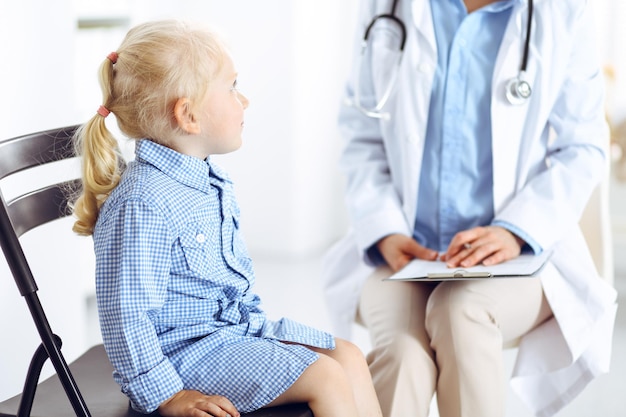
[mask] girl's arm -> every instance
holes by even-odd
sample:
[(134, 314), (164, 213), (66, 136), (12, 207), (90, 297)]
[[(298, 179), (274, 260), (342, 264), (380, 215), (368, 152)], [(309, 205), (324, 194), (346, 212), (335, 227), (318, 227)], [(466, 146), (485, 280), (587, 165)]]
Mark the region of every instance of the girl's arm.
[(98, 224), (94, 236), (96, 256), (96, 275), (98, 307), (104, 344), (115, 371), (114, 376), (123, 391), (130, 399), (134, 407), (145, 412), (152, 412), (162, 403), (183, 389), (183, 384), (177, 372), (162, 351), (154, 321), (165, 301), (170, 274), (171, 240), (167, 223), (161, 214), (141, 201), (130, 200), (107, 212)]
[(225, 397), (217, 395), (208, 396), (193, 390), (184, 390), (177, 393), (158, 407), (159, 412), (162, 417), (178, 417), (193, 416), (197, 415), (197, 411), (205, 412), (214, 417), (239, 417), (239, 413), (232, 403)]

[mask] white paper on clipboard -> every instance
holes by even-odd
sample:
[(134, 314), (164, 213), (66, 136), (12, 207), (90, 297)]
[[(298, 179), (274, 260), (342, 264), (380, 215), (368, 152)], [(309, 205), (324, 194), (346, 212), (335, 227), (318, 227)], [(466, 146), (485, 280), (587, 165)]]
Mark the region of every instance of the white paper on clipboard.
[(495, 278), (528, 277), (534, 276), (543, 267), (550, 257), (552, 253), (551, 251), (543, 251), (540, 255), (527, 254), (523, 254), (513, 259), (503, 263), (491, 266), (478, 265), (473, 267), (465, 268), (451, 268), (447, 267), (446, 263), (441, 261), (430, 261), (415, 259), (408, 264), (402, 269), (387, 279), (390, 281), (431, 281), (476, 279)]

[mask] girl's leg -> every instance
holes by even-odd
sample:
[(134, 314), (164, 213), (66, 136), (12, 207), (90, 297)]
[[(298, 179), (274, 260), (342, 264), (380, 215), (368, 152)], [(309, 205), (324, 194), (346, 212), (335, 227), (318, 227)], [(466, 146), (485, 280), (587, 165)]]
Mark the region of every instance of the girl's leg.
[(370, 276), (364, 286), (361, 296), (357, 320), (368, 328), (373, 347), (367, 357), (375, 388), (385, 417), (425, 417), (429, 414), (430, 405), (436, 384), (437, 370), (429, 338), (425, 330), (425, 313), (427, 300), (436, 284), (411, 282), (390, 282), (382, 280), (393, 273), (388, 267), (380, 267)]
[(342, 339), (336, 339), (336, 346), (335, 350), (327, 350), (312, 348), (322, 355), (326, 355), (338, 362), (344, 370), (351, 384), (356, 405), (359, 417), (381, 417), (382, 414), (376, 393), (372, 381), (371, 375), (362, 352), (356, 345)]
[(553, 315), (544, 296), (539, 278), (513, 278), (507, 279), (461, 281), (441, 283), (433, 292), (428, 302), (426, 324), (439, 369), (439, 376), (437, 394), (440, 417), (480, 416), (485, 417), (503, 417), (505, 409), (506, 387), (502, 355), (503, 344), (528, 332)]
[(352, 389), (348, 376), (341, 365), (335, 360), (328, 356), (321, 354), (319, 358), (305, 370), (295, 383), (276, 399), (267, 406), (272, 406), (297, 402), (307, 402), (315, 417), (359, 417)]
[(337, 338), (335, 350), (322, 349), (309, 347), (320, 354), (320, 358), (310, 366), (293, 385), (273, 402), (269, 406), (277, 405), (292, 402), (307, 402), (316, 417), (335, 416), (376, 417), (382, 417), (380, 407), (371, 381), (371, 377), (362, 353), (354, 344)]

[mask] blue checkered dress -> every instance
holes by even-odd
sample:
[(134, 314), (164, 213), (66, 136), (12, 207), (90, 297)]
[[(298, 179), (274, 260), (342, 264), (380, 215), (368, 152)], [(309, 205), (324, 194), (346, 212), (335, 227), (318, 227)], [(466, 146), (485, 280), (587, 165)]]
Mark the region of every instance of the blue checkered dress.
[(194, 389), (209, 394), (220, 394), (229, 398), (240, 411), (247, 412), (266, 405), (287, 389), (318, 356), (306, 347), (281, 342), (294, 342), (330, 349), (334, 348), (334, 338), (329, 334), (289, 320), (269, 321), (259, 307), (260, 299), (250, 291), (256, 278), (239, 229), (239, 212), (229, 178), (215, 164), (182, 154), (147, 140), (137, 142), (136, 159), (129, 164), (120, 183), (103, 205), (94, 231), (97, 299), (104, 345), (115, 370), (114, 377), (137, 411), (150, 412), (181, 389)]

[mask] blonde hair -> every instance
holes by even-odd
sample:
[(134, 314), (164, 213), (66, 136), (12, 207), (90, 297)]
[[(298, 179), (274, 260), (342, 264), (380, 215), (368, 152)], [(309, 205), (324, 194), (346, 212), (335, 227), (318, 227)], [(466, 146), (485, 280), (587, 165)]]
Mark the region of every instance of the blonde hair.
[[(205, 28), (174, 20), (165, 20), (140, 24), (129, 31), (116, 53), (116, 59), (106, 58), (99, 68), (99, 79), (103, 97), (103, 106), (115, 115), (119, 128), (128, 138), (135, 139), (147, 138), (167, 146), (170, 139), (182, 133), (174, 117), (174, 106), (179, 98), (188, 98), (193, 106), (199, 102), (206, 92), (212, 79), (221, 70), (226, 51), (222, 42), (216, 35)], [(98, 217), (100, 207), (119, 182), (124, 164), (116, 139), (106, 127), (105, 118), (100, 114), (96, 114), (76, 132), (75, 139), (76, 153), (82, 156), (82, 189), (72, 208), (77, 219), (72, 229), (80, 235), (91, 235)]]

